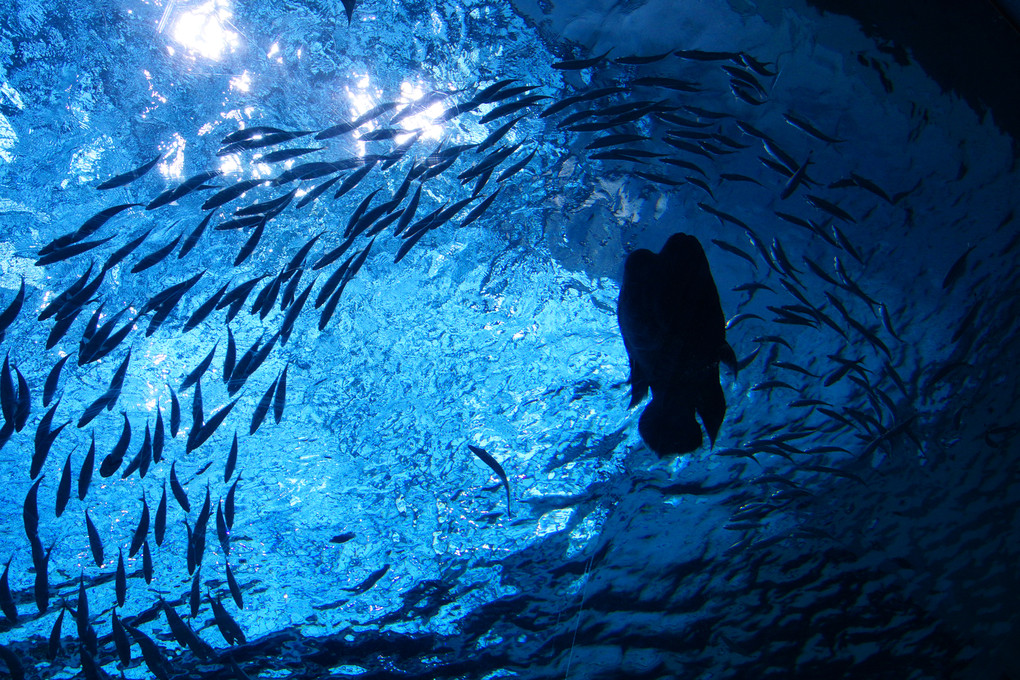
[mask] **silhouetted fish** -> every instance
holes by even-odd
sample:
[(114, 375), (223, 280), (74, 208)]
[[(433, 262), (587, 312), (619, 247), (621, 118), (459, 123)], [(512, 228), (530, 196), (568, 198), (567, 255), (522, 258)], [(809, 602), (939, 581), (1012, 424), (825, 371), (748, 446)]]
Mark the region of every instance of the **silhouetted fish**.
[(618, 319), (631, 366), (632, 408), (652, 389), (652, 401), (641, 416), (639, 427), (642, 437), (652, 450), (661, 455), (690, 452), (702, 444), (702, 435), (695, 418), (695, 412), (700, 416), (713, 444), (727, 408), (718, 377), (718, 365), (721, 360), (735, 366), (737, 359), (725, 339), (725, 322), (716, 288), (702, 247), (695, 237), (680, 233), (672, 235), (658, 255), (643, 249), (634, 252), (627, 258), (618, 306)]

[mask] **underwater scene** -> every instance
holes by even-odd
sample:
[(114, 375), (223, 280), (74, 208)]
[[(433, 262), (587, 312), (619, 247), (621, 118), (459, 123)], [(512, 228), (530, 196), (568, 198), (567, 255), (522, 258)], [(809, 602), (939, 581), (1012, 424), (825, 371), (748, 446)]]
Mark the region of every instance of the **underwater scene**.
[(0, 610), (0, 678), (733, 679), (1020, 679), (1020, 380), (1020, 169), (1020, 3), (809, 0), (106, 0), (0, 0)]

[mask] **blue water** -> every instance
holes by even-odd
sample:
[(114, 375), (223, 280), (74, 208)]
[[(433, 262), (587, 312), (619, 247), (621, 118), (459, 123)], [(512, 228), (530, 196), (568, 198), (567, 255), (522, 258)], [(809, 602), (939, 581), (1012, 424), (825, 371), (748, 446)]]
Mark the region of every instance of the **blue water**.
[[(17, 620), (0, 617), (5, 662), (34, 678), (115, 677), (239, 677), (288, 678), (980, 678), (1018, 675), (1016, 402), (1017, 175), (1013, 142), (993, 120), (847, 17), (765, 2), (515, 3), (365, 2), (349, 23), (340, 2), (116, 0), (110, 3), (6, 3), (0, 17), (0, 311), (26, 286), (25, 306), (5, 334), (2, 349), (31, 389), (31, 416), (1, 449), (0, 533)], [(716, 446), (660, 459), (641, 442), (615, 310), (624, 260), (636, 248), (658, 249), (677, 231), (695, 235), (705, 247), (742, 371), (720, 371), (728, 408)], [(193, 252), (132, 274), (133, 263), (199, 224), (212, 188), (152, 211), (136, 206), (112, 218), (93, 237), (112, 241), (66, 261), (37, 267), (40, 248), (111, 205), (144, 202), (204, 170), (223, 171), (210, 185), (271, 178), (299, 163), (389, 153), (395, 142), (358, 142), (359, 136), (387, 127), (393, 111), (345, 135), (217, 156), (222, 138), (244, 126), (320, 131), (392, 100), (403, 106), (432, 91), (451, 93), (441, 104), (401, 124), (422, 136), (392, 168), (375, 167), (351, 192), (334, 200), (335, 185), (312, 203), (273, 216), (252, 256), (232, 266), (251, 230), (213, 230), (236, 208), (274, 198), (299, 185), (258, 187), (218, 211)], [(323, 331), (313, 302), (336, 263), (313, 273), (311, 264), (340, 243), (352, 212), (376, 188), (380, 202), (397, 191), (412, 165), (455, 145), (477, 144), (508, 118), (480, 123), (491, 104), (437, 123), (441, 111), (508, 77), (545, 95), (498, 144), (521, 144), (479, 194), (500, 193), (479, 220), (459, 227), (470, 207), (423, 237), (400, 261), (392, 227), (380, 233)], [(286, 346), (278, 344), (235, 396), (223, 384), (228, 327), (220, 310), (186, 333), (184, 323), (216, 290), (265, 275), (229, 325), (239, 356), (285, 322), (279, 301), (264, 319), (249, 312), (257, 292), (319, 233), (297, 291), (320, 276)], [(655, 160), (596, 160), (585, 147), (601, 134), (556, 127), (571, 112), (643, 101), (669, 106), (690, 125), (646, 114), (617, 130), (650, 138), (626, 145), (696, 165), (700, 171)], [(49, 556), (47, 610), (36, 607), (36, 571), (22, 516), (47, 375), (65, 355), (52, 427), (69, 420), (41, 466), (38, 538)], [(136, 317), (150, 296), (204, 271), (160, 329), (147, 337), (151, 311), (105, 359), (78, 366), (79, 339), (100, 302), (104, 321), (126, 307), (117, 327)], [(43, 308), (94, 264), (150, 229), (146, 242), (107, 274), (63, 339), (45, 349), (54, 320), (36, 320)], [(180, 383), (216, 347), (202, 382), (204, 420), (239, 397), (222, 426), (199, 449), (186, 454), (194, 391)], [(450, 169), (423, 183), (418, 216), (471, 194), (456, 177), (484, 155), (467, 149)], [(160, 661), (135, 642), (125, 668), (111, 636), (118, 550), (123, 550), (128, 592), (117, 616), (154, 642)], [(208, 488), (211, 501), (197, 616), (191, 617), (187, 544)], [(144, 580), (142, 552), (127, 557), (145, 500), (152, 514), (167, 487), (166, 539), (148, 533), (153, 582)], [(122, 479), (160, 409), (167, 432), (162, 461)], [(761, 161), (777, 159), (748, 129), (761, 131), (806, 171), (809, 182), (781, 199), (787, 178)], [(131, 359), (119, 400), (83, 428), (77, 419), (106, 389), (130, 347)], [(286, 407), (248, 435), (256, 405), (287, 367)], [(643, 66), (610, 61), (678, 49), (745, 53), (755, 61), (674, 57)], [(204, 659), (174, 638), (160, 597), (216, 652)], [(542, 118), (540, 109), (571, 94), (621, 84), (625, 91)], [(133, 430), (123, 467), (106, 479), (97, 470), (120, 438), (125, 412)], [(236, 481), (236, 510), (227, 552), (216, 534), (216, 511)], [(248, 641), (228, 645), (206, 596), (220, 600)], [(82, 583), (98, 648), (83, 652), (76, 620)], [(160, 163), (138, 180), (103, 192), (96, 186), (161, 154)], [(77, 481), (94, 434), (97, 468), (84, 502), (78, 499)], [(326, 147), (285, 164), (259, 163), (260, 154), (291, 147)], [(53, 507), (67, 456), (73, 472), (71, 499), (58, 519)], [(466, 444), (485, 448), (507, 471), (511, 504), (498, 477)], [(650, 75), (691, 81), (697, 93), (633, 83)], [(86, 509), (105, 547), (102, 567), (95, 564), (85, 523)], [(191, 503), (187, 514), (168, 490), (172, 462)], [(608, 59), (581, 71), (551, 65), (609, 51)], [(183, 411), (178, 437), (169, 436), (171, 386)], [(225, 465), (235, 431), (239, 442), (236, 470), (225, 483)], [(497, 174), (534, 151), (530, 164), (500, 183)], [(228, 562), (244, 597), (238, 607), (225, 580)], [(62, 606), (66, 611), (52, 659), (47, 646)], [(730, 79), (751, 76), (762, 88), (745, 85), (740, 99)], [(782, 248), (795, 272), (767, 263)], [(806, 121), (833, 143), (792, 124), (783, 115)], [(808, 195), (829, 201), (853, 219), (837, 217)], [(769, 286), (751, 294), (736, 288), (753, 281)], [(343, 259), (369, 244), (362, 235)]]

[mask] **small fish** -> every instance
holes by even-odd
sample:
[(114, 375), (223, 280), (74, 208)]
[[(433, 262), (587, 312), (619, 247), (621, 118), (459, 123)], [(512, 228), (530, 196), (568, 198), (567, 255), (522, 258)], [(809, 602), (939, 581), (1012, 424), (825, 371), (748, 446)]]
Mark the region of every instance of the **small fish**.
[(143, 493), (141, 500), (143, 506), (141, 516), (138, 524), (134, 532), (129, 553), (129, 557), (133, 557), (138, 551), (147, 538), (148, 534), (150, 519), (150, 515), (146, 499)]
[(508, 507), (508, 517), (512, 517), (510, 502), (510, 495), (509, 482), (506, 474), (502, 466), (485, 449), (468, 444), (469, 450), (490, 467), (502, 481), (506, 491)]
[(228, 454), (224, 471), (224, 483), (227, 483), (232, 475), (236, 466), (238, 453), (238, 440), (236, 430), (234, 434), (230, 450)]
[(215, 213), (211, 212), (203, 218), (192, 232), (188, 236), (182, 245), (178, 255), (178, 259), (182, 259), (194, 249), (200, 239)]
[[(128, 667), (131, 662), (131, 644), (124, 628), (115, 610), (111, 612), (112, 635), (115, 645), (117, 655), (123, 667)], [(119, 605), (123, 607), (123, 601)]]
[(12, 595), (9, 584), (9, 571), (13, 556), (6, 563), (2, 576), (0, 574), (0, 606), (6, 617), (12, 624), (17, 622), (18, 616), (17, 607)]
[(64, 464), (59, 484), (57, 489), (55, 515), (59, 518), (63, 513), (70, 498), (71, 488), (71, 453), (69, 452)]
[(91, 241), (81, 241), (52, 251), (39, 257), (36, 262), (36, 266), (43, 266), (59, 262), (65, 261), (101, 246), (113, 239), (117, 235), (113, 235), (105, 238)]
[(967, 261), (969, 254), (973, 251), (976, 246), (971, 246), (955, 261), (948, 271), (942, 282), (942, 289), (947, 291), (951, 289), (956, 283), (967, 271)]
[(798, 469), (830, 474), (852, 480), (866, 486), (868, 484), (857, 474), (841, 469), (818, 465), (809, 465), (807, 466), (802, 466)]
[(125, 568), (122, 549), (118, 548), (119, 554), (115, 577), (115, 593), (118, 606), (123, 607), (126, 600), (126, 570)]
[(55, 660), (60, 650), (60, 641), (62, 633), (63, 621), (66, 608), (62, 606), (49, 635), (47, 650), (47, 658), (51, 661)]
[(821, 141), (828, 143), (841, 143), (846, 140), (837, 139), (822, 132), (805, 120), (787, 112), (783, 117), (788, 124), (801, 130), (811, 136)]
[(213, 347), (192, 371), (186, 377), (182, 383), (178, 391), (183, 392), (190, 387), (199, 381), (211, 363), (218, 345), (216, 342)]
[(728, 331), (740, 323), (747, 320), (756, 319), (764, 321), (764, 318), (759, 315), (751, 313), (743, 313), (735, 316), (726, 322), (725, 329)]
[(347, 532), (335, 536), (330, 539), (330, 543), (342, 544), (347, 542), (355, 538), (355, 534), (352, 532)]
[(233, 262), (233, 266), (237, 267), (245, 261), (252, 253), (260, 241), (263, 235), (266, 223), (264, 218), (253, 231), (248, 239), (239, 251)]
[(161, 652), (159, 647), (150, 637), (133, 627), (125, 625), (124, 626), (142, 650), (143, 659), (150, 673), (160, 680), (169, 680), (170, 677), (166, 669), (166, 662)]
[(183, 235), (183, 232), (166, 245), (156, 250), (139, 260), (130, 271), (136, 273), (146, 270), (156, 265), (168, 256), (173, 250), (179, 242)]
[(354, 587), (341, 589), (356, 595), (364, 593), (371, 588), (387, 573), (390, 568), (391, 564), (387, 564), (373, 572), (363, 581)]
[(143, 577), (147, 585), (150, 585), (153, 579), (153, 566), (149, 546), (147, 538), (142, 544)]
[(51, 448), (57, 436), (70, 421), (66, 422), (54, 430), (49, 429), (59, 403), (59, 399), (43, 416), (38, 423), (34, 442), (34, 450), (30, 467), (30, 478), (34, 479), (39, 474)]
[(660, 54), (645, 56), (630, 56), (618, 58), (613, 60), (616, 63), (626, 65), (640, 65), (652, 63), (660, 61), (674, 53), (671, 50)]
[(154, 536), (157, 546), (161, 546), (164, 540), (166, 524), (167, 500), (166, 486), (164, 482), (162, 495), (155, 515), (154, 526)]
[(214, 599), (210, 594), (207, 598), (213, 610), (215, 622), (219, 631), (229, 646), (237, 643), (246, 644), (247, 641), (242, 630), (235, 620), (231, 617), (218, 599)]
[(274, 419), (277, 424), (281, 422), (284, 412), (286, 401), (287, 379), (287, 373), (289, 366), (288, 362), (285, 366), (278, 379), (276, 390), (273, 401), (273, 405)]
[(126, 185), (140, 178), (149, 172), (165, 155), (160, 153), (157, 157), (130, 171), (116, 176), (98, 185), (97, 189), (102, 190), (106, 190)]
[(806, 199), (812, 206), (829, 214), (839, 219), (852, 223), (856, 223), (856, 220), (848, 213), (833, 203), (815, 195), (808, 194)]
[(266, 163), (275, 163), (285, 161), (315, 152), (323, 149), (327, 147), (310, 147), (306, 148), (297, 148), (278, 150), (265, 155), (257, 159), (257, 162)]
[(180, 618), (175, 609), (160, 598), (160, 605), (166, 615), (167, 621), (176, 640), (181, 647), (188, 647), (198, 658), (209, 659), (215, 654), (208, 645), (202, 641), (186, 623)]
[(131, 443), (131, 421), (127, 420), (127, 412), (120, 412), (124, 420), (124, 424), (113, 450), (104, 458), (102, 463), (99, 467), (99, 473), (103, 478), (112, 476), (117, 470), (123, 462), (123, 457)]
[(551, 67), (558, 70), (581, 70), (592, 67), (600, 63), (609, 53), (611, 49), (598, 56), (586, 59), (566, 60), (558, 62), (552, 63)]
[(740, 248), (720, 239), (711, 239), (712, 243), (713, 243), (725, 251), (742, 258), (749, 262), (757, 270), (757, 264), (752, 256), (748, 253)]
[(459, 227), (463, 227), (477, 220), (489, 207), (493, 202), (503, 187), (499, 187), (491, 194), (487, 197), (478, 205), (469, 212), (459, 226)]
[(234, 200), (254, 188), (263, 185), (270, 181), (265, 179), (251, 179), (239, 181), (235, 184), (220, 191), (215, 194), (202, 204), (201, 210), (211, 210), (221, 206)]
[(167, 385), (171, 395), (170, 433), (172, 438), (176, 438), (179, 430), (181, 419), (181, 413), (179, 401), (176, 393), (170, 385)]
[(216, 430), (239, 400), (235, 399), (209, 418), (200, 428), (193, 429), (189, 434), (186, 450), (187, 454), (198, 448), (214, 434)]
[(244, 607), (242, 593), (240, 588), (234, 576), (228, 560), (224, 560), (225, 563), (226, 577), (228, 585), (231, 595), (239, 609), (243, 609)]
[(99, 533), (86, 510), (85, 513), (86, 525), (90, 548), (97, 567), (102, 567), (104, 560), (104, 551)]
[(171, 489), (176, 500), (185, 513), (189, 513), (191, 507), (187, 495), (176, 474), (175, 469), (176, 460), (171, 466), (170, 475), (170, 479)]
[(229, 535), (231, 530), (227, 527), (223, 513), (222, 501), (219, 501), (217, 505), (216, 526), (218, 539), (222, 548), (224, 555), (229, 555), (230, 550)]
[(224, 505), (224, 518), (228, 528), (232, 528), (234, 519), (235, 505), (235, 494), (237, 485), (242, 477), (239, 474), (227, 494)]

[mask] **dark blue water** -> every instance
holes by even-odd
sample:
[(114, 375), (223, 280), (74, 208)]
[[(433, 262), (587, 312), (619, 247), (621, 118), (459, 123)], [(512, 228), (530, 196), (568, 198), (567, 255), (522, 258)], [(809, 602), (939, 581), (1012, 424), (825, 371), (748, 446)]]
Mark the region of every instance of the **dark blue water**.
[[(11, 677), (376, 678), (993, 678), (1017, 676), (1016, 293), (1019, 183), (1007, 115), (981, 82), (966, 91), (930, 61), (925, 31), (882, 30), (796, 3), (363, 3), (349, 22), (340, 2), (118, 1), (111, 3), (6, 3), (0, 17), (0, 312), (26, 293), (2, 340), (10, 377), (0, 522), (12, 614), (0, 618), (0, 648)], [(728, 410), (714, 447), (659, 458), (640, 440), (616, 309), (624, 260), (637, 248), (659, 249), (676, 231), (694, 235), (705, 248), (741, 371), (720, 370)], [(348, 165), (314, 178), (259, 186), (218, 208), (192, 251), (178, 257), (215, 193), (242, 180), (269, 180), (302, 163), (344, 160)], [(133, 203), (83, 240), (112, 239), (63, 261), (39, 265), (41, 249), (108, 207)], [(376, 221), (408, 205), (421, 186), (414, 222), (477, 192), (477, 199), (409, 241)], [(88, 270), (91, 283), (63, 337), (39, 314)], [(224, 136), (255, 125), (313, 133), (261, 148), (221, 150)], [(192, 329), (187, 322), (211, 296), (261, 276), (235, 317), (217, 309)], [(235, 211), (296, 190), (292, 202), (257, 226), (217, 230)], [(258, 368), (232, 390), (223, 378), (230, 337), (239, 361), (251, 347), (271, 345)], [(335, 261), (312, 268), (343, 242), (353, 215), (373, 191), (363, 215), (404, 192), (391, 209), (378, 212)], [(90, 317), (103, 325), (124, 309), (111, 328), (127, 330), (102, 358), (87, 362)], [(171, 205), (145, 210), (154, 197), (205, 171), (221, 173)], [(360, 253), (364, 262), (333, 301), (316, 299), (338, 267)], [(455, 111), (504, 78), (536, 89)], [(130, 351), (121, 393), (88, 424), (81, 417), (106, 390)], [(158, 323), (152, 297), (202, 273)], [(312, 288), (284, 343), (275, 334), (289, 324), (286, 288), (301, 271), (290, 297)], [(121, 439), (125, 418), (132, 428), (123, 463), (108, 477), (99, 468)], [(340, 135), (314, 135), (389, 102), (396, 106)], [(180, 386), (212, 350), (196, 423), (194, 388)], [(500, 147), (511, 153), (483, 183), (468, 171)], [(571, 95), (620, 88), (543, 117), (542, 109)], [(159, 156), (151, 172), (109, 190), (96, 187)], [(491, 122), (488, 111), (532, 95), (549, 97)], [(114, 250), (145, 234), (136, 251), (95, 279)], [(486, 449), (508, 475), (510, 501), (498, 476), (467, 445)], [(94, 438), (96, 471), (82, 501), (77, 488)], [(166, 260), (134, 273), (138, 261), (181, 237)], [(482, 152), (471, 146), (519, 115), (506, 136)], [(46, 377), (65, 356), (52, 402), (42, 405)], [(114, 637), (114, 611), (131, 645), (124, 665)], [(337, 199), (336, 188), (378, 155), (362, 180)], [(436, 103), (394, 121), (395, 114), (434, 91)], [(64, 466), (70, 465), (70, 500), (57, 518)], [(35, 548), (26, 529), (26, 500), (38, 510)], [(318, 149), (283, 162), (265, 156), (291, 147)], [(171, 490), (171, 463), (191, 508), (186, 512)], [(200, 638), (189, 649), (169, 608)], [(158, 429), (165, 433), (161, 461), (147, 460)], [(606, 58), (580, 70), (557, 65), (607, 53)], [(340, 175), (316, 200), (297, 207), (312, 188)], [(154, 527), (164, 489), (167, 502), (161, 543)], [(121, 552), (127, 584), (120, 606), (116, 577)], [(170, 431), (174, 394), (183, 413), (176, 437)], [(499, 189), (487, 210), (467, 225), (467, 214)], [(85, 511), (104, 550), (97, 566)], [(233, 488), (233, 526), (218, 518)], [(36, 447), (67, 420), (43, 459)], [(274, 299), (261, 316), (252, 306), (261, 292)], [(306, 257), (289, 270), (294, 254), (318, 234)], [(586, 149), (610, 133), (636, 137)], [(192, 533), (207, 524), (200, 559)], [(216, 431), (201, 426), (230, 407)], [(19, 432), (17, 402), (30, 407)], [(663, 55), (644, 65), (627, 57)], [(123, 475), (136, 456), (144, 469)]]

